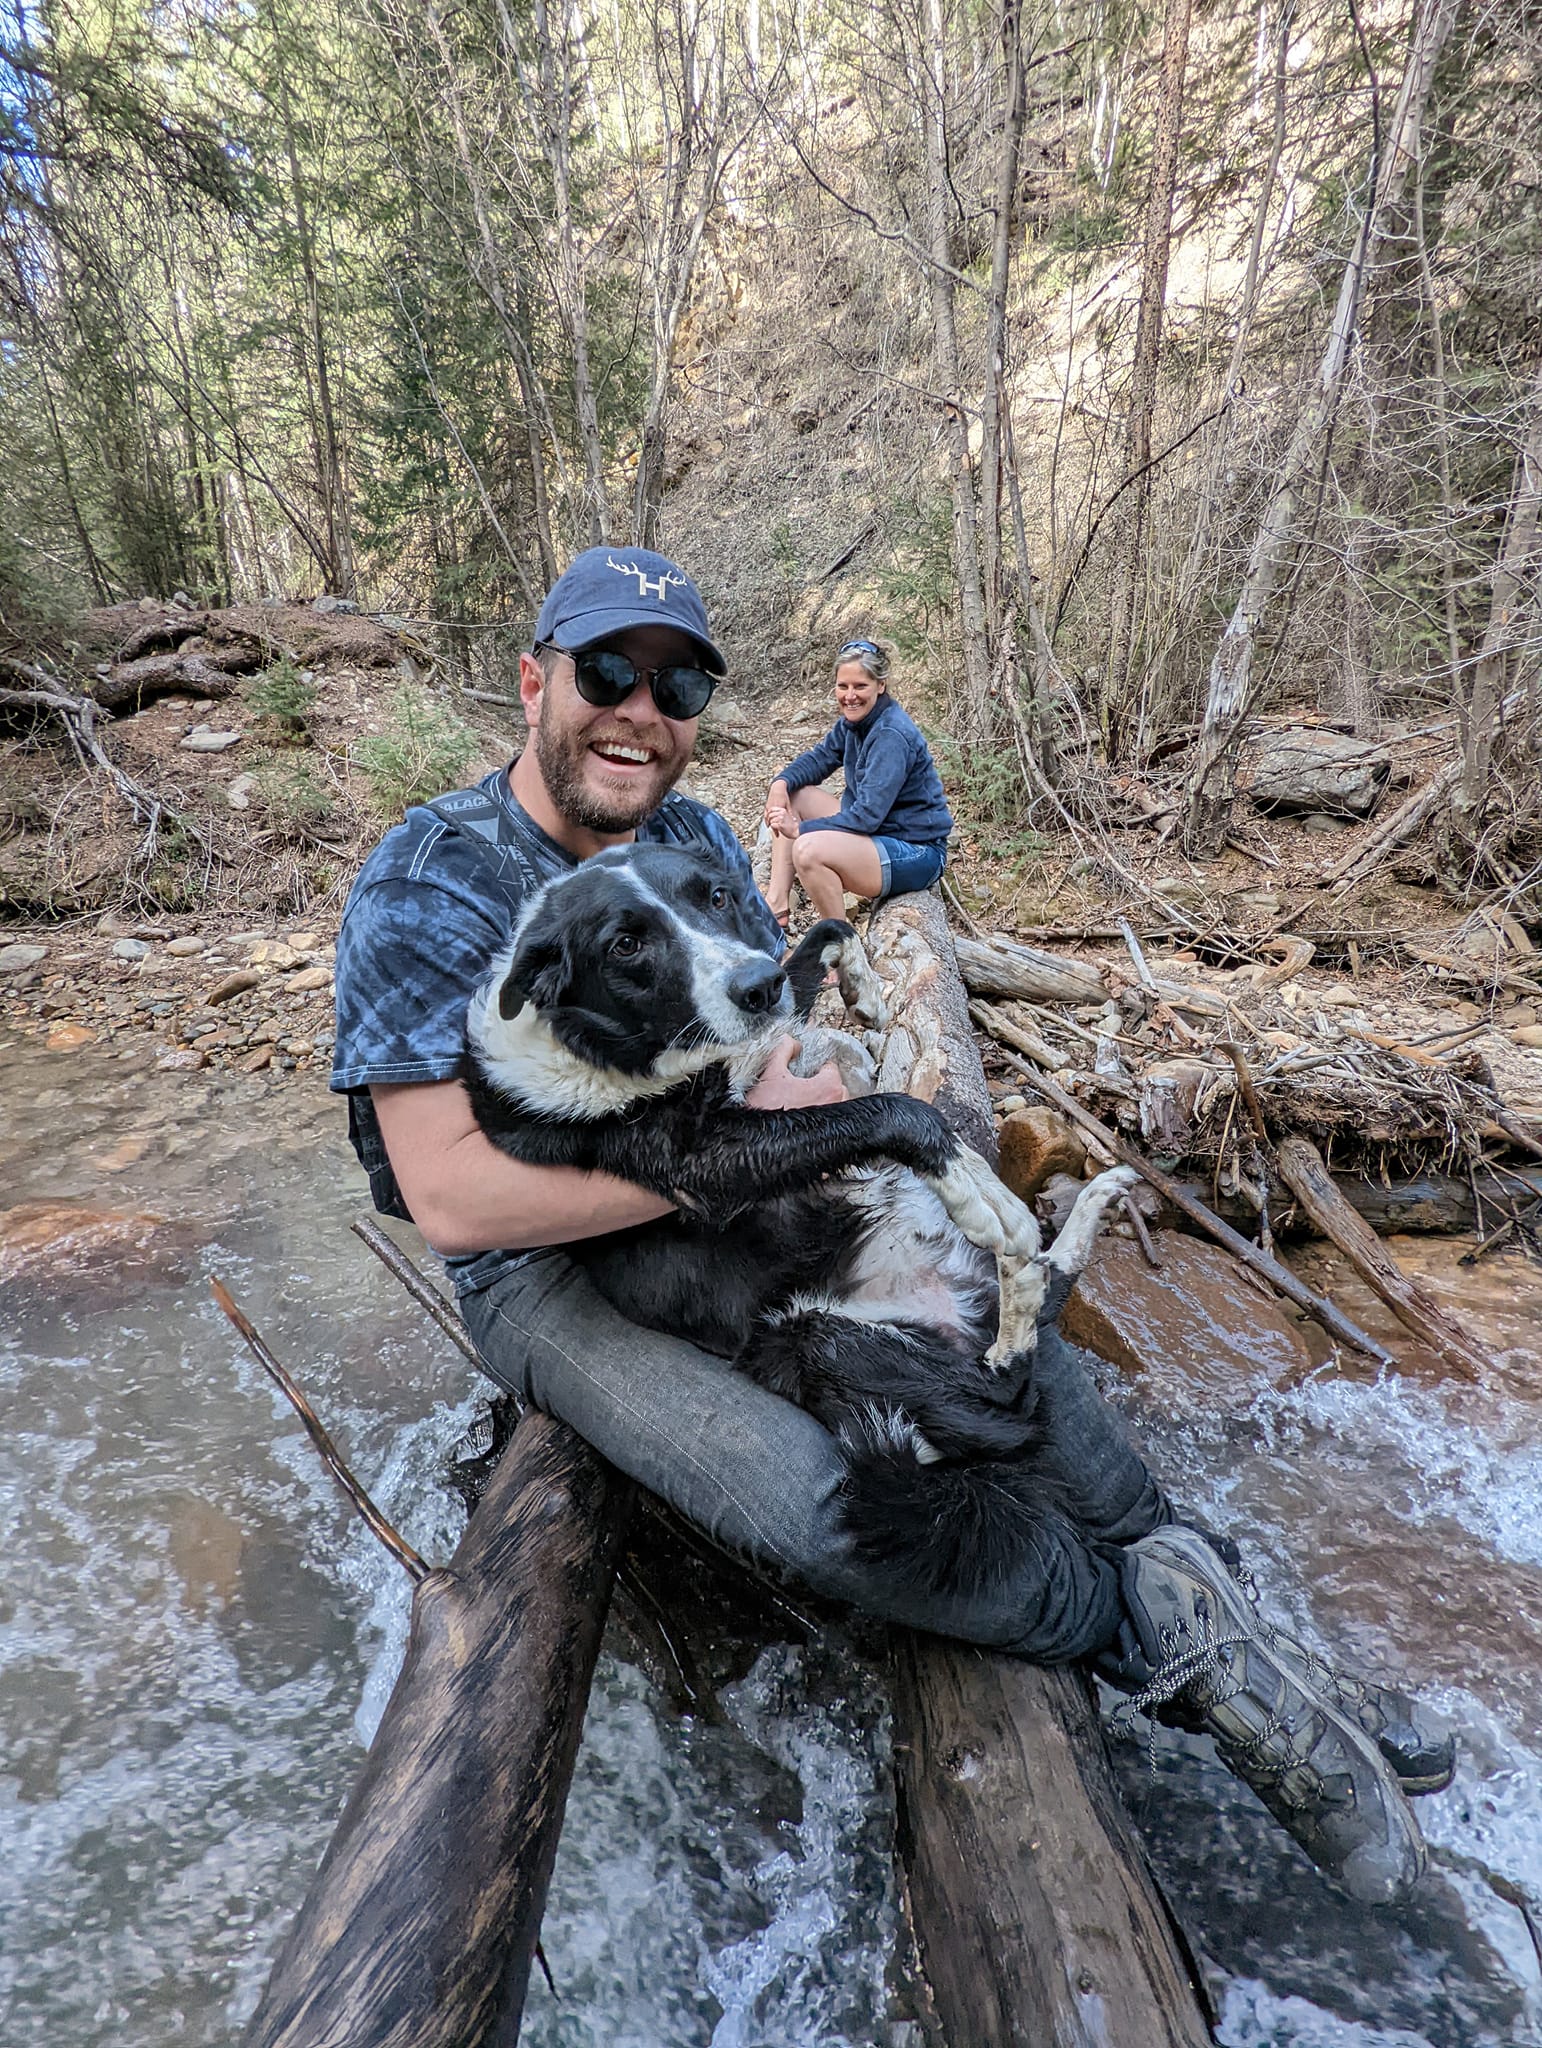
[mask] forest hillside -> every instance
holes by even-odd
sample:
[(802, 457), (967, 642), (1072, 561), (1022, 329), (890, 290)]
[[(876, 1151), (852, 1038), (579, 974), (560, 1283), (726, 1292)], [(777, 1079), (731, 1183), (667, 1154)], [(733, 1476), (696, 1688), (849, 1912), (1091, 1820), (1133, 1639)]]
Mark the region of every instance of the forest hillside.
[[(984, 886), (1041, 907), (1115, 895), (1130, 905), (1381, 877), (1536, 923), (1541, 872), (1542, 16), (1534, 0), (1044, 6), (947, 0), (604, 0), (216, 5), (50, 0), (14, 13), (0, 43), (0, 429), (8, 455), (0, 531), (0, 911), (23, 922), (115, 907), (148, 914), (255, 887), (251, 851), (294, 918), (336, 911), (359, 847), (418, 785), (499, 753), (516, 656), (550, 575), (583, 544), (662, 544), (699, 575), (735, 666), (723, 725), (744, 753), (741, 830), (793, 717), (818, 711), (833, 646), (855, 629), (894, 643), (902, 691), (933, 735)], [(319, 599), (333, 625), (365, 613), (395, 691), (337, 692), (286, 622)], [(230, 693), (250, 770), (235, 808), (183, 748)], [(131, 773), (124, 734), (169, 692), (183, 724), (148, 779)]]

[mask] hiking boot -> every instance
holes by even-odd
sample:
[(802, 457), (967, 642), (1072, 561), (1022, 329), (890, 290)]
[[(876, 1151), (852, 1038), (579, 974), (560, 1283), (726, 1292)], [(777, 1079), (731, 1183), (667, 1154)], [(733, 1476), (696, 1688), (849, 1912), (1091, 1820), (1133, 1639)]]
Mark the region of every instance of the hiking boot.
[(1396, 1776), (1405, 1797), (1427, 1795), (1447, 1789), (1454, 1777), (1456, 1744), (1453, 1736), (1438, 1737), (1419, 1726), (1414, 1702), (1401, 1692), (1335, 1669), (1297, 1639), (1271, 1625), (1261, 1624), (1261, 1630), (1284, 1664), (1368, 1735)]
[(1139, 1650), (1103, 1673), (1134, 1696), (1129, 1709), (1213, 1738), (1221, 1761), (1250, 1787), (1317, 1865), (1364, 1903), (1392, 1903), (1404, 1897), (1425, 1868), (1423, 1840), (1395, 1776), (1372, 1737), (1329, 1688), (1320, 1689), (1276, 1645), (1247, 1594), (1200, 1535), (1180, 1525), (1169, 1525), (1124, 1548), (1122, 1594)]
[(1182, 1525), (1198, 1532), (1213, 1551), (1217, 1552), (1255, 1609), (1259, 1631), (1294, 1673), (1368, 1733), (1396, 1775), (1405, 1798), (1446, 1790), (1455, 1774), (1455, 1737), (1438, 1737), (1422, 1729), (1417, 1721), (1415, 1704), (1406, 1694), (1338, 1670), (1296, 1638), (1258, 1615), (1257, 1588), (1234, 1542), (1187, 1514)]

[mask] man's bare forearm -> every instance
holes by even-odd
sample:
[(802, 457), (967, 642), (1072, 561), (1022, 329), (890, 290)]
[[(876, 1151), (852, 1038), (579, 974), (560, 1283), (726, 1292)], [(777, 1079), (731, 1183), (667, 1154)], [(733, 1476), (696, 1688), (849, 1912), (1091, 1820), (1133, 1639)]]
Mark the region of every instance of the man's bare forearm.
[(630, 1183), (565, 1167), (533, 1167), (512, 1159), (492, 1146), (476, 1126), (464, 1088), (457, 1082), (373, 1087), (371, 1093), (394, 1172), (409, 1212), (431, 1246), (443, 1256), (470, 1256), (493, 1249), (515, 1250), (572, 1242), (630, 1227), (669, 1213), (672, 1205)]
[[(395, 1177), (412, 1218), (430, 1245), (444, 1257), (466, 1257), (492, 1250), (518, 1250), (575, 1242), (627, 1228), (670, 1214), (674, 1204), (628, 1181), (564, 1166), (531, 1166), (496, 1149), (478, 1127), (464, 1084), (453, 1081), (372, 1086), (370, 1092)], [(746, 1098), (746, 1106), (770, 1111), (838, 1102), (845, 1092), (833, 1063), (809, 1078), (791, 1075), (789, 1061), (796, 1044), (787, 1037), (776, 1047), (759, 1082)]]

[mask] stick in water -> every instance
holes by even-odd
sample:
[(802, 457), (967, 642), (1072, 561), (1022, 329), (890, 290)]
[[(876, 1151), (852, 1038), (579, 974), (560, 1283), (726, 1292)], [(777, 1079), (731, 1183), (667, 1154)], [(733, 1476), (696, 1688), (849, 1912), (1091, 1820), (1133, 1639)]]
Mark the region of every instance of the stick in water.
[(472, 1364), (480, 1366), (478, 1353), (458, 1315), (415, 1263), (370, 1216), (361, 1216), (350, 1225), (351, 1229), (402, 1285), (410, 1297), (429, 1314), (444, 1334), (453, 1341)]
[(384, 1517), (360, 1482), (354, 1477), (299, 1385), (274, 1355), (219, 1279), (211, 1279), (211, 1290), (218, 1306), (237, 1330), (261, 1366), (293, 1406), (322, 1459), (373, 1533), (415, 1581), (422, 1581), (432, 1569)]

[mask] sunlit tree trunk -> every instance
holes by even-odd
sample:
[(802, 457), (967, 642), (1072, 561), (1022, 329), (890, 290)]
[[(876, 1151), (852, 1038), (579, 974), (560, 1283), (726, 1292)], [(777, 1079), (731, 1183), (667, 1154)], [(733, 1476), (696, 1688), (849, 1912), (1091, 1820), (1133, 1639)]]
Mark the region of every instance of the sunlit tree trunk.
[(1327, 342), (1312, 386), (1298, 414), (1253, 544), (1241, 594), (1211, 663), (1202, 729), (1188, 791), (1185, 843), (1190, 852), (1215, 852), (1223, 839), (1231, 807), (1236, 750), (1253, 698), (1253, 670), (1257, 636), (1289, 564), (1300, 497), (1321, 465), (1325, 441), (1337, 409), (1350, 357), (1366, 274), (1374, 262), (1387, 213), (1402, 201), (1417, 157), (1423, 119), (1438, 62), (1454, 25), (1457, 0), (1424, 0), (1415, 21), (1411, 47), (1396, 107), (1352, 254), (1345, 268)]
[(946, 117), (949, 69), (942, 0), (926, 0), (923, 22), (924, 43), (921, 88), (921, 111), (929, 178), (928, 228), (929, 274), (934, 357), (944, 408), (952, 508), (954, 562), (959, 585), (965, 691), (964, 720), (968, 739), (979, 741), (989, 732), (991, 672), (980, 550), (978, 508), (970, 454), (968, 414), (964, 405), (949, 224), (950, 189)]
[(1124, 729), (1132, 688), (1130, 668), (1144, 583), (1142, 564), (1150, 487), (1149, 468), (1163, 327), (1190, 29), (1190, 0), (1166, 0), (1161, 80), (1144, 235), (1143, 268), (1125, 446), (1124, 476), (1135, 479), (1122, 499), (1114, 542), (1115, 587), (1111, 603), (1111, 637), (1104, 683), (1101, 723), (1110, 754), (1120, 754), (1127, 736)]

